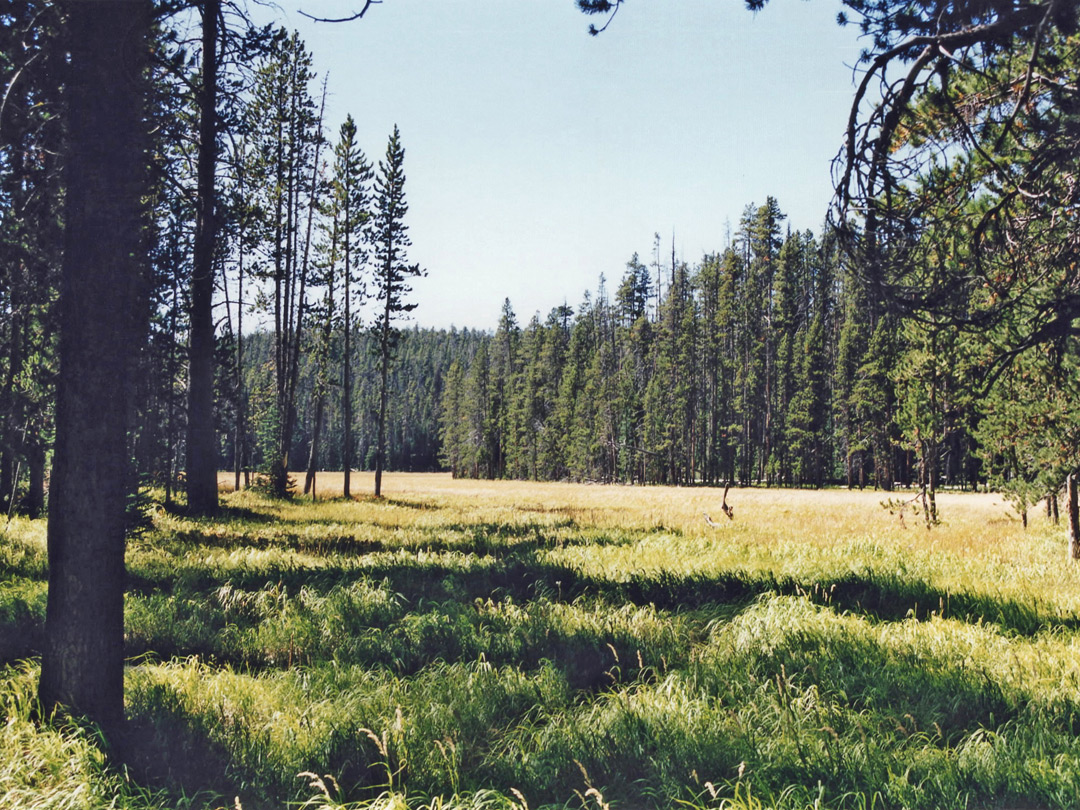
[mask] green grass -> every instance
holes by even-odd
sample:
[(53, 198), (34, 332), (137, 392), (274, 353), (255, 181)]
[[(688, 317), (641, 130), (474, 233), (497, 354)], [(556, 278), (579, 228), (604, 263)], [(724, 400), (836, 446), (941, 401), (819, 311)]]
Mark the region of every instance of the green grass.
[(8, 715), (0, 772), (0, 807), (265, 808), (667, 808), (886, 810), (890, 808), (1071, 808), (1080, 802), (1080, 575), (1064, 559), (1063, 531), (1038, 524), (1026, 533), (993, 496), (943, 495), (944, 526), (903, 528), (872, 493), (733, 492), (738, 518), (717, 529), (702, 521), (716, 494), (706, 490), (451, 482), (440, 476), (389, 477), (390, 499), (278, 503), (247, 493), (229, 494), (218, 520), (195, 520), (157, 508), (152, 530), (129, 545), (127, 701), (135, 755), (123, 766), (103, 756), (92, 728), (31, 720), (46, 584), (43, 523), (15, 522), (0, 540), (0, 655), (8, 665), (0, 684)]

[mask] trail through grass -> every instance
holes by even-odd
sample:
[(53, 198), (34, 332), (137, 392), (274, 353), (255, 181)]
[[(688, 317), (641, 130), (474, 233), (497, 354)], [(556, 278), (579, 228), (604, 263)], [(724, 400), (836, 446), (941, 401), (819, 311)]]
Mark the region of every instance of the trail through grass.
[[(939, 497), (944, 523), (930, 531), (881, 507), (882, 494), (733, 490), (734, 521), (722, 517), (717, 490), (455, 481), (444, 475), (387, 475), (384, 499), (333, 500), (341, 479), (322, 473), (319, 502), (273, 502), (247, 492), (226, 494), (219, 518), (197, 520), (156, 506), (153, 529), (129, 546), (130, 589), (127, 601), (128, 711), (138, 755), (121, 770), (100, 756), (89, 728), (32, 723), (32, 690), (44, 613), (46, 567), (43, 523), (13, 521), (0, 542), (0, 652), (9, 668), (0, 685), (10, 717), (0, 772), (0, 807), (115, 807), (334, 807), (495, 808), (884, 808), (1068, 808), (1080, 805), (1080, 577), (1064, 560), (1064, 531), (1035, 520), (1027, 532), (996, 495), (947, 493)], [(29, 754), (36, 765), (26, 773), (15, 766)]]

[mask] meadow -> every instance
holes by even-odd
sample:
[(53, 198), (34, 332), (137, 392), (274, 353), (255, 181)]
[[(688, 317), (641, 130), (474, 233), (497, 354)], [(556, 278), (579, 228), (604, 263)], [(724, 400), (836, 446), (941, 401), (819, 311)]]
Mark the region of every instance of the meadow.
[[(34, 722), (34, 696), (46, 593), (45, 524), (14, 518), (0, 538), (0, 692), (8, 719), (0, 731), (0, 808), (461, 808), (622, 808), (1039, 810), (1080, 805), (1080, 572), (1065, 560), (1065, 532), (1035, 515), (1027, 529), (999, 495), (950, 492), (939, 496), (942, 524), (927, 530), (916, 515), (883, 509), (878, 492), (731, 490), (734, 520), (724, 518), (716, 489), (457, 481), (445, 475), (386, 475), (383, 499), (336, 500), (341, 476), (321, 474), (319, 500), (274, 501), (251, 492), (226, 493), (217, 519), (193, 519), (153, 502), (151, 526), (129, 542), (126, 620), (128, 715), (139, 755), (120, 766), (103, 755), (93, 729), (70, 721)], [(354, 492), (371, 492), (368, 475), (354, 476)]]

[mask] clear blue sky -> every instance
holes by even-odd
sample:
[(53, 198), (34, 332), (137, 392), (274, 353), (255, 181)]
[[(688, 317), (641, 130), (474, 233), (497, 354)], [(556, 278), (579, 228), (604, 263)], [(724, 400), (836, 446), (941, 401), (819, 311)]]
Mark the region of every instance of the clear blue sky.
[(405, 146), (412, 259), (428, 269), (429, 277), (415, 282), (415, 320), (420, 326), (494, 328), (504, 298), (509, 297), (521, 323), (564, 302), (576, 306), (604, 273), (611, 291), (635, 250), (648, 263), (657, 231), (669, 258), (673, 233), (677, 256), (691, 263), (724, 246), (744, 207), (775, 195), (793, 228), (820, 228), (831, 195), (830, 162), (841, 145), (859, 49), (856, 28), (836, 26), (836, 0), (774, 0), (758, 15), (746, 11), (741, 0), (628, 0), (608, 30), (596, 39), (587, 35), (589, 21), (571, 0), (384, 0), (359, 21), (335, 25), (309, 22), (296, 11), (336, 17), (359, 9), (363, 0), (284, 0), (276, 19), (305, 38), (320, 75), (330, 73), (327, 126), (332, 138), (347, 113), (353, 113), (365, 152), (377, 161), (396, 122)]

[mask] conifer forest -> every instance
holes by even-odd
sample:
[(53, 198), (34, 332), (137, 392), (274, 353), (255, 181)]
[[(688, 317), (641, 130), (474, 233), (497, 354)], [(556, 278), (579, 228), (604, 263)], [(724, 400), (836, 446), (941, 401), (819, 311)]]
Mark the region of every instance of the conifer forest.
[[(427, 271), (409, 262), (404, 138), (394, 129), (385, 152), (357, 143), (355, 123), (324, 120), (326, 86), (298, 35), (252, 25), (237, 9), (213, 3), (203, 27), (184, 5), (157, 7), (147, 88), (151, 137), (144, 274), (149, 303), (133, 393), (132, 480), (185, 493), (200, 511), (212, 511), (215, 471), (228, 468), (281, 494), (298, 484), (289, 470), (349, 469), (446, 470), (465, 477), (713, 485), (1004, 488), (1024, 507), (1061, 491), (1072, 464), (1071, 311), (1073, 204), (1064, 200), (1057, 223), (1023, 225), (1023, 242), (998, 220), (1027, 224), (1030, 214), (982, 209), (975, 194), (947, 228), (932, 201), (959, 206), (956, 177), (990, 173), (975, 149), (945, 177), (929, 163), (907, 201), (908, 221), (927, 221), (915, 244), (880, 230), (894, 223), (883, 214), (872, 220), (885, 247), (869, 258), (867, 224), (825, 222), (818, 233), (790, 229), (778, 196), (748, 203), (732, 232), (716, 234), (716, 250), (688, 263), (657, 234), (649, 254), (600, 271), (582, 300), (542, 313), (491, 312), (489, 330), (434, 331), (409, 325), (409, 280)], [(43, 511), (54, 419), (63, 198), (62, 15), (51, 2), (15, 4), (5, 19), (8, 91), (3, 122), (3, 283), (0, 287), (0, 505), (34, 514)], [(929, 94), (917, 109), (924, 145), (903, 158), (912, 164), (949, 135)], [(952, 268), (940, 245), (970, 230), (971, 272)], [(1065, 176), (1072, 159), (1064, 133), (1039, 145)], [(1056, 250), (1025, 276), (1011, 268), (1016, 252)], [(1071, 65), (1067, 41), (1060, 46), (1061, 71)], [(609, 4), (582, 4), (585, 12), (602, 13)], [(1018, 114), (993, 126), (1021, 126)], [(1071, 132), (1066, 105), (1061, 133)], [(568, 301), (581, 290), (556, 290)]]

